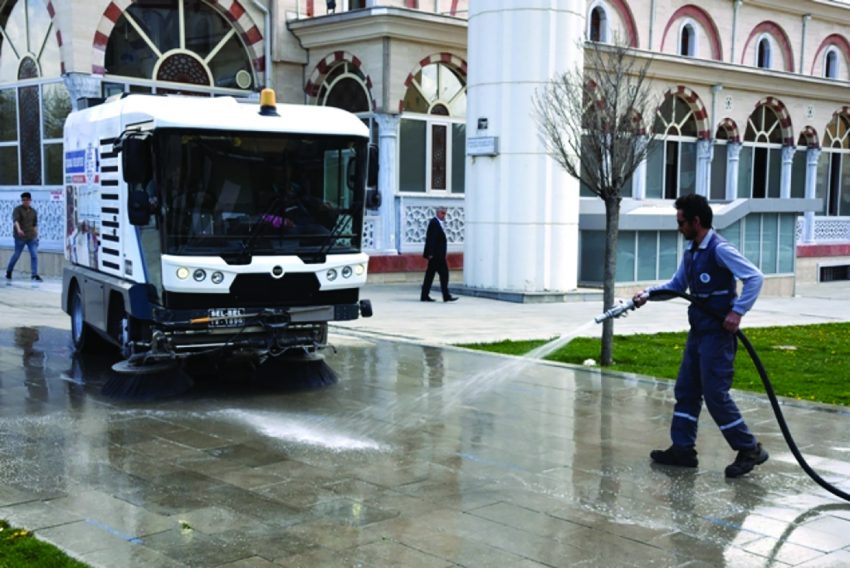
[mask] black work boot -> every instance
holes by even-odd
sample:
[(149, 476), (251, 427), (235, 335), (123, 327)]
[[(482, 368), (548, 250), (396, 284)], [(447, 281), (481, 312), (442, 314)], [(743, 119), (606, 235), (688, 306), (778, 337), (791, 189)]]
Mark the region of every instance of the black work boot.
[(697, 451), (693, 448), (682, 447), (673, 445), (666, 450), (653, 450), (650, 454), (651, 459), (655, 462), (659, 464), (693, 468), (698, 466)]
[(733, 463), (726, 467), (725, 472), (725, 476), (731, 478), (735, 478), (743, 475), (751, 471), (755, 466), (763, 463), (768, 460), (769, 456), (768, 452), (762, 448), (761, 444), (757, 443), (756, 447), (751, 449), (740, 450)]

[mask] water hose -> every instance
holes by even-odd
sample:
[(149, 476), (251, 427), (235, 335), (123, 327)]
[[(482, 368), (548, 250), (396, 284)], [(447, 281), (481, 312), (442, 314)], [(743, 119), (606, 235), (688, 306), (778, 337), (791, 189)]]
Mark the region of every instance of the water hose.
[[(789, 449), (802, 469), (807, 473), (810, 478), (823, 488), (842, 499), (850, 502), (850, 495), (824, 480), (806, 461), (799, 449), (790, 432), (766, 370), (751, 343), (744, 333), (739, 328), (735, 335), (744, 346), (754, 364), (763, 384), (783, 436)], [(690, 302), (720, 321), (725, 320), (725, 314), (720, 314), (706, 307), (702, 301), (696, 297), (686, 293), (672, 290), (661, 290), (650, 292), (649, 297), (653, 298), (678, 296)], [(614, 306), (599, 316), (595, 318), (596, 324), (608, 319), (622, 317), (627, 311), (637, 309), (632, 298)]]

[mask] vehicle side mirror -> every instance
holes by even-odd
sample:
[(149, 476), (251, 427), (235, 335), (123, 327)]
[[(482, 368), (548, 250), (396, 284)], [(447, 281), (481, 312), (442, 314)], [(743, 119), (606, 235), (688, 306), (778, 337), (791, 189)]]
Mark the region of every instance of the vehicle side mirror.
[(134, 133), (127, 136), (121, 142), (122, 164), (123, 180), (129, 184), (139, 184), (145, 186), (153, 177), (152, 166), (151, 138), (148, 133)]
[(148, 195), (146, 191), (138, 189), (128, 191), (128, 217), (131, 224), (135, 226), (140, 226), (147, 225), (150, 219), (151, 209)]

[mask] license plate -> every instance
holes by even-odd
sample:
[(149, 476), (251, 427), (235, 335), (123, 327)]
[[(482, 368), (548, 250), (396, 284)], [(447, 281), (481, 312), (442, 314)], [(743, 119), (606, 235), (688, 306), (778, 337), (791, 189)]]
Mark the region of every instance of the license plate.
[(208, 311), (209, 321), (209, 327), (224, 328), (240, 327), (245, 325), (245, 308), (213, 308)]

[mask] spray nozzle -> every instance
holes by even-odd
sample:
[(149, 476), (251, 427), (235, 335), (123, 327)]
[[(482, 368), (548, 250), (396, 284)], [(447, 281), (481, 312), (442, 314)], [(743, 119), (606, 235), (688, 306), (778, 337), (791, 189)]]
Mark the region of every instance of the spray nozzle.
[(609, 319), (618, 318), (625, 315), (627, 311), (636, 309), (636, 308), (633, 298), (626, 301), (621, 301), (594, 319), (596, 323), (601, 323)]

